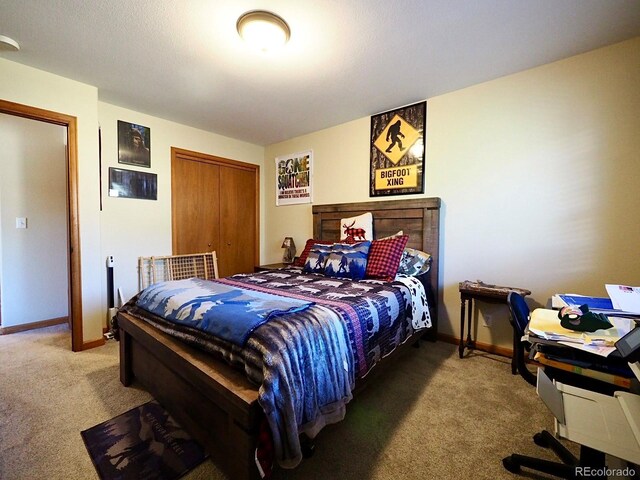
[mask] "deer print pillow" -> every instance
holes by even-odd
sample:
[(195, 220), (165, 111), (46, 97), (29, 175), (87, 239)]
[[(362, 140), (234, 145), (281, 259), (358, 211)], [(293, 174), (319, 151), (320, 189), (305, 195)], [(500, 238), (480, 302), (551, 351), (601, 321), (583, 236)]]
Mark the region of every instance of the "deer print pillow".
[(373, 221), (371, 212), (367, 212), (359, 216), (341, 219), (340, 223), (341, 227), (341, 233), (340, 240), (349, 243), (353, 243), (366, 240), (373, 241)]

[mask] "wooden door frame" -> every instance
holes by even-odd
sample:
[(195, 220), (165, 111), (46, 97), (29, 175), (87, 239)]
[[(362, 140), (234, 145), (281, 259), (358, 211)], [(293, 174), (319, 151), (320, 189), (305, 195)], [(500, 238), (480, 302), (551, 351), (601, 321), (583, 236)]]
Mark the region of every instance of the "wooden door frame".
[[(175, 226), (175, 212), (174, 201), (175, 195), (173, 178), (176, 163), (178, 159), (190, 161), (194, 161), (255, 172), (256, 176), (255, 188), (256, 192), (256, 201), (255, 205), (256, 213), (254, 259), (254, 265), (259, 265), (260, 244), (260, 166), (256, 164), (248, 163), (216, 156), (183, 149), (175, 147), (171, 147), (171, 172), (172, 180), (171, 184), (172, 196), (172, 253), (176, 254), (175, 248), (177, 232)], [(204, 253), (202, 252), (192, 252), (195, 253)]]
[(71, 318), (72, 340), (72, 351), (80, 351), (95, 345), (83, 345), (83, 334), (80, 238), (78, 195), (78, 185), (77, 118), (73, 116), (7, 101), (0, 99), (0, 113), (12, 115), (66, 127), (67, 131), (67, 183), (68, 193), (67, 197), (68, 231), (69, 298), (69, 314)]

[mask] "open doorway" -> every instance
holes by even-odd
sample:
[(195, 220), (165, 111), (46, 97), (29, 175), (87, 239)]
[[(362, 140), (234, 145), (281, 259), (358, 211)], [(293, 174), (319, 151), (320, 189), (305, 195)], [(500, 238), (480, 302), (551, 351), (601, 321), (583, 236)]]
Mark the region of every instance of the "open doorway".
[(67, 135), (66, 164), (66, 199), (67, 249), (68, 301), (69, 322), (71, 326), (71, 346), (73, 351), (83, 351), (82, 311), (80, 261), (78, 202), (77, 157), (77, 121), (75, 117), (63, 114), (0, 100), (0, 113), (4, 113), (43, 122), (63, 126), (66, 130)]

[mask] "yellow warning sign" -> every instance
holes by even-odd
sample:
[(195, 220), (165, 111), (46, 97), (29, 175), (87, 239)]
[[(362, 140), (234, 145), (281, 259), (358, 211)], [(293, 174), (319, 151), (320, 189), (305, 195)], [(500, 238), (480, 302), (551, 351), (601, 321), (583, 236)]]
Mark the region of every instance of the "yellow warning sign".
[(421, 136), (417, 130), (400, 116), (396, 114), (387, 125), (375, 141), (374, 144), (378, 150), (386, 156), (395, 166), (411, 147)]
[(378, 190), (417, 187), (418, 179), (418, 169), (417, 165), (411, 165), (409, 166), (395, 167), (375, 170), (375, 188)]

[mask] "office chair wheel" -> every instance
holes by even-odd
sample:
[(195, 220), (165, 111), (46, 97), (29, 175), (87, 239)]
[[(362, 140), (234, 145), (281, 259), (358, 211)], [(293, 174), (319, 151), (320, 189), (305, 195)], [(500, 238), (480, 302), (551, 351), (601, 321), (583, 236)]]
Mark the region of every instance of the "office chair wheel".
[(544, 435), (540, 432), (541, 433), (536, 433), (533, 437), (534, 443), (539, 446), (545, 448), (549, 448), (550, 446), (549, 442), (547, 440)]
[(520, 472), (520, 466), (518, 463), (514, 462), (511, 456), (510, 456), (503, 458), (502, 462), (505, 469), (510, 472), (516, 474)]

